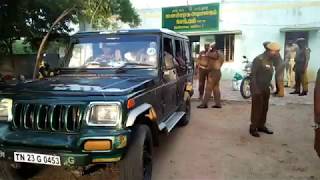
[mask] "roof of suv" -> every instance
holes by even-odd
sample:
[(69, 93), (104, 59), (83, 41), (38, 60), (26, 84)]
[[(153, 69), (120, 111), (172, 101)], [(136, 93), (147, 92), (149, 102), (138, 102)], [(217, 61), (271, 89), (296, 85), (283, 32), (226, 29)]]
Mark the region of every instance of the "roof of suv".
[(107, 31), (100, 31), (84, 32), (80, 32), (75, 34), (74, 37), (93, 35), (110, 34), (155, 34), (159, 33), (167, 34), (172, 36), (176, 36), (184, 39), (188, 39), (188, 37), (179, 33), (173, 31), (168, 29), (123, 29), (125, 30)]

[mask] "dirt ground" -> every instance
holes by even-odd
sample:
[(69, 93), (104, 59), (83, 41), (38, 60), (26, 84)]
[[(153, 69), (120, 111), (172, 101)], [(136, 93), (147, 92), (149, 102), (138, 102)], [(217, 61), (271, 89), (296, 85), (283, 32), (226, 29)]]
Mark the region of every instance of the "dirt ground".
[[(262, 137), (258, 138), (251, 137), (248, 132), (250, 113), (250, 103), (242, 102), (225, 103), (223, 109), (219, 110), (213, 109), (201, 110), (195, 109), (199, 102), (193, 102), (192, 120), (187, 127), (179, 128), (175, 129), (170, 135), (161, 137), (161, 142), (160, 147), (155, 148), (153, 176), (153, 180), (231, 180), (235, 179), (244, 180), (254, 180), (258, 179), (265, 180), (275, 179), (284, 180), (288, 179), (293, 180), (313, 180), (320, 179), (320, 160), (316, 155), (313, 149), (313, 133), (312, 124), (313, 114), (311, 105), (271, 105), (269, 113), (268, 122), (271, 128), (275, 131), (275, 135), (268, 135), (262, 134)], [(60, 169), (45, 168), (34, 179), (75, 179), (70, 174)], [(100, 171), (98, 174), (79, 178), (82, 179), (108, 179), (109, 176), (102, 176)]]

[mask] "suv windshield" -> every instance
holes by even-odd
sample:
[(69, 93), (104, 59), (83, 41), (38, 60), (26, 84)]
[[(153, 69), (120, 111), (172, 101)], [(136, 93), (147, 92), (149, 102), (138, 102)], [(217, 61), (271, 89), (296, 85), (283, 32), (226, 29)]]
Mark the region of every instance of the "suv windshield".
[(108, 36), (93, 38), (81, 38), (77, 39), (77, 42), (72, 45), (70, 50), (71, 54), (67, 68), (116, 68), (124, 66), (126, 64), (131, 68), (153, 68), (157, 67), (158, 52), (157, 37), (155, 36), (117, 35), (119, 36)]

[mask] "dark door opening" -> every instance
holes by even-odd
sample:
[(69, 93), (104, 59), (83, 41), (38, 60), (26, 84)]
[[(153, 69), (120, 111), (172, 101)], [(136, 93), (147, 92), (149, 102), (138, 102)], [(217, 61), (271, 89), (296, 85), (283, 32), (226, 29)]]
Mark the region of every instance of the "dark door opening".
[(308, 41), (309, 33), (307, 31), (304, 31), (300, 32), (286, 32), (285, 43), (286, 45), (289, 41), (294, 42), (299, 38), (303, 38), (307, 41), (306, 42), (308, 46)]

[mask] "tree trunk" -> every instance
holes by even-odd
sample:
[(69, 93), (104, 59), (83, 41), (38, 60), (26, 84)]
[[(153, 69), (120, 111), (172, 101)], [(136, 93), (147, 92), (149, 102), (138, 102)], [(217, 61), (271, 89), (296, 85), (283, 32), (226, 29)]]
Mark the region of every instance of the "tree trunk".
[(50, 34), (53, 30), (54, 26), (59, 23), (62, 19), (72, 11), (76, 8), (75, 7), (71, 7), (73, 8), (67, 9), (54, 21), (54, 22), (50, 28), (47, 33), (42, 40), (41, 45), (40, 43), (39, 49), (37, 55), (36, 61), (33, 74), (33, 79), (36, 79), (39, 69), (40, 64), (42, 59), (43, 48), (44, 48)]

